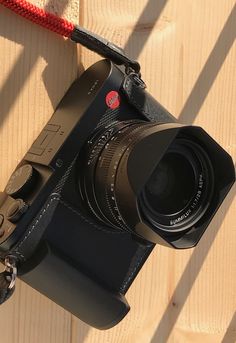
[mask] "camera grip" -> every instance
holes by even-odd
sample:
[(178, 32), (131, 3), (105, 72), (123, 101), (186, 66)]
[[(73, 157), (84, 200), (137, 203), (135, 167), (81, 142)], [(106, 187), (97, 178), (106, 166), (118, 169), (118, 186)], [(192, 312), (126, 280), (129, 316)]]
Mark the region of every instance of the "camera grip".
[(125, 298), (122, 294), (111, 292), (102, 287), (72, 265), (56, 251), (50, 247), (48, 243), (44, 242), (31, 260), (38, 259), (35, 267), (20, 277), (25, 282), (58, 304), (63, 307), (86, 323), (101, 330), (110, 328), (114, 326), (123, 319), (125, 315), (129, 312), (130, 308)]

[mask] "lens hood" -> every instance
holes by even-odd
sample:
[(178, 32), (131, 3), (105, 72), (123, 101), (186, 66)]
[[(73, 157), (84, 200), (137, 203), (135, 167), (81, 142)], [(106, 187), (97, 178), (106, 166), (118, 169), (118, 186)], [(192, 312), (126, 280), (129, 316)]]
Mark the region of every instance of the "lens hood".
[[(190, 248), (197, 244), (210, 222), (235, 180), (235, 172), (232, 159), (229, 154), (216, 143), (201, 127), (195, 126), (187, 126), (176, 123), (169, 123), (152, 126), (143, 131), (141, 135), (132, 143), (123, 155), (120, 161), (116, 172), (115, 189), (117, 208), (127, 227), (133, 228), (135, 234), (143, 238), (152, 242), (177, 248)], [(187, 229), (180, 232), (167, 232), (158, 227), (154, 227), (141, 211), (139, 204), (140, 195), (157, 165), (165, 154), (171, 144), (179, 137), (184, 137), (192, 142), (199, 144), (209, 158), (214, 175), (207, 182), (212, 184), (212, 193), (209, 197), (208, 205), (199, 220), (195, 221), (192, 226)]]

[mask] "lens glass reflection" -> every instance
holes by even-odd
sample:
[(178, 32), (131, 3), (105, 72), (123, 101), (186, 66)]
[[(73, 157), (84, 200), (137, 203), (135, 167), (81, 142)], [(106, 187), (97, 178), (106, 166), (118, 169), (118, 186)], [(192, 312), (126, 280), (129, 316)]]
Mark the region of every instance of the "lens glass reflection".
[(183, 209), (191, 200), (194, 195), (196, 186), (195, 183), (195, 176), (193, 168), (188, 159), (181, 153), (169, 151), (171, 152), (166, 153), (152, 174), (145, 187), (143, 195), (146, 205), (150, 210), (160, 214), (167, 215), (177, 213)]

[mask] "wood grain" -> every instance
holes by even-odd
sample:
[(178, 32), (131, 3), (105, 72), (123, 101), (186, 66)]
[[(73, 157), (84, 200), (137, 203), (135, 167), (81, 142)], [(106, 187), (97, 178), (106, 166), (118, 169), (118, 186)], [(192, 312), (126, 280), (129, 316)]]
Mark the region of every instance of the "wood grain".
[[(52, 33), (46, 31), (18, 17), (1, 6), (0, 11), (0, 45), (1, 49), (0, 60), (1, 69), (0, 84), (0, 158), (2, 165), (0, 169), (0, 186), (2, 190), (9, 176), (30, 146), (52, 114), (54, 109), (65, 92), (77, 75), (77, 54), (76, 47), (70, 42)], [(21, 282), (18, 282), (16, 293), (14, 297), (1, 307), (0, 314), (0, 321), (1, 343), (37, 343), (41, 342), (60, 343), (71, 342), (71, 315), (40, 294)], [(60, 15), (66, 11), (69, 18), (75, 19), (79, 12), (72, 10), (80, 5), (77, 1), (71, 1), (69, 7), (66, 1), (61, 1), (59, 6), (57, 1), (52, 0), (39, 2)]]
[[(101, 332), (91, 328), (24, 284), (19, 282), (15, 297), (1, 307), (0, 316), (1, 343), (36, 343), (40, 342), (89, 343), (236, 343), (236, 337), (236, 253), (235, 249), (236, 235), (236, 205), (234, 188), (216, 216), (196, 249), (183, 251), (176, 251), (157, 246), (127, 294), (131, 310), (127, 317), (116, 327), (108, 331)], [(236, 46), (235, 42), (236, 28), (236, 9), (234, 0), (185, 1), (171, 0), (141, 0), (129, 2), (124, 0), (80, 1), (80, 9), (78, 14), (78, 1), (72, 0), (68, 5), (61, 3), (66, 15), (88, 28), (124, 47), (133, 58), (138, 58), (142, 65), (142, 73), (150, 92), (171, 112), (185, 122), (202, 126), (236, 159)], [(3, 187), (10, 173), (53, 112), (54, 108), (75, 76), (77, 68), (77, 57), (73, 45), (22, 20), (0, 8), (0, 63), (1, 67), (0, 84), (0, 160), (5, 162), (0, 170), (0, 186)], [(80, 69), (87, 67), (100, 57), (82, 48), (78, 52)], [(56, 0), (48, 5), (51, 10), (61, 11)], [(42, 6), (46, 1), (37, 0)]]

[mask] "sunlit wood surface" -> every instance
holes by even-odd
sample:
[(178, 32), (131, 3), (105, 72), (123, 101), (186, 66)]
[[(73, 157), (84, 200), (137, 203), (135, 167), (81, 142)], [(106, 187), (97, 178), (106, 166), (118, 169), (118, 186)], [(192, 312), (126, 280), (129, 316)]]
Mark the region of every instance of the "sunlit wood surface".
[[(10, 301), (0, 307), (0, 343), (221, 343), (236, 343), (236, 216), (235, 187), (231, 192), (195, 250), (177, 251), (158, 246), (143, 268), (127, 295), (132, 311), (115, 329), (102, 332), (91, 328), (19, 280), (15, 295)], [(236, 8), (234, 0), (168, 0), (138, 0), (134, 1), (114, 0), (81, 0), (80, 5), (77, 0), (33, 0), (38, 4), (58, 14), (71, 19), (124, 47), (129, 54), (141, 62), (143, 76), (151, 93), (171, 112), (185, 122), (201, 125), (236, 159)], [(78, 49), (71, 43), (20, 18), (0, 6), (0, 187), (3, 188), (10, 174), (52, 114), (55, 107), (79, 71), (89, 66), (100, 57), (84, 49)]]

